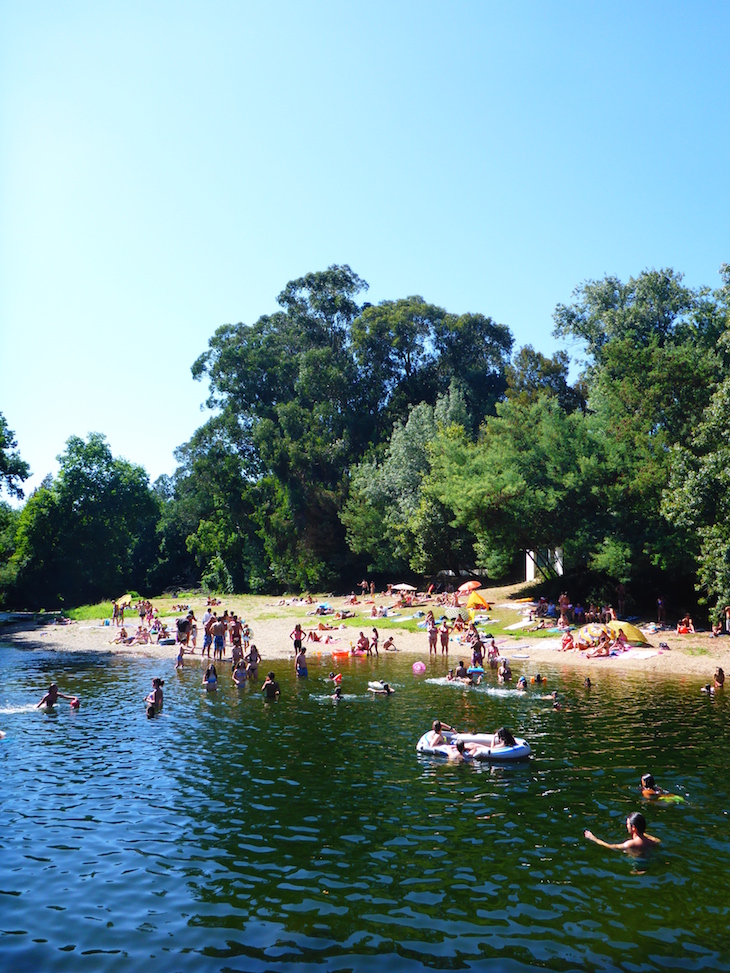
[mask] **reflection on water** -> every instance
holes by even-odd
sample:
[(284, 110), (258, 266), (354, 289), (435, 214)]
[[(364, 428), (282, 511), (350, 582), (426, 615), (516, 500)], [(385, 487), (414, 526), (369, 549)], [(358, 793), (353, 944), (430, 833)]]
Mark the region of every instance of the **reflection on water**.
[[(166, 970), (321, 970), (529, 969), (730, 969), (725, 889), (728, 885), (728, 756), (725, 699), (702, 697), (692, 682), (653, 683), (601, 669), (590, 692), (577, 677), (550, 670), (548, 687), (559, 689), (565, 709), (554, 713), (543, 686), (523, 694), (496, 685), (491, 674), (477, 690), (443, 685), (440, 662), (419, 679), (400, 657), (343, 666), (343, 701), (330, 700), (329, 656), (310, 659), (310, 679), (295, 681), (284, 662), (276, 665), (283, 698), (268, 706), (250, 687), (238, 690), (223, 679), (218, 693), (203, 693), (197, 665), (179, 673), (152, 660), (30, 652), (0, 648), (4, 677), (0, 706), (3, 823), (0, 892), (0, 958), (5, 969), (107, 971), (155, 960)], [(456, 765), (415, 755), (415, 742), (436, 715), (464, 728), (489, 730), (506, 723), (530, 741), (535, 757), (528, 763), (508, 766)], [(663, 844), (648, 863), (585, 842), (586, 826), (608, 841), (623, 840), (625, 814), (641, 808)], [(83, 700), (77, 713), (61, 702), (51, 714), (34, 710), (35, 703), (53, 680)], [(681, 805), (641, 801), (637, 781), (648, 769), (664, 788), (687, 798)], [(165, 677), (165, 713), (147, 720), (143, 700), (156, 674)], [(366, 682), (378, 675), (397, 687), (392, 697), (371, 697)]]

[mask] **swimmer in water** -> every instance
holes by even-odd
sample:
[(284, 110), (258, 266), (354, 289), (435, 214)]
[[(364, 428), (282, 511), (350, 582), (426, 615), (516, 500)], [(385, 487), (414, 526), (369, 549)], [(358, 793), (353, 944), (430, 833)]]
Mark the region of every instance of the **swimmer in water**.
[(217, 690), (217, 673), (215, 665), (211, 663), (207, 668), (202, 680), (202, 684), (209, 692)]
[(337, 684), (334, 694), (330, 698), (335, 701), (340, 701), (342, 698), (342, 692), (341, 687)]
[(626, 818), (626, 827), (630, 837), (622, 843), (608, 843), (598, 838), (589, 830), (584, 830), (584, 837), (603, 847), (614, 850), (620, 850), (637, 855), (650, 851), (660, 844), (660, 840), (646, 833), (646, 822), (644, 815), (639, 812), (634, 812)]
[(516, 689), (521, 692), (527, 692), (527, 681), (525, 675), (519, 677), (516, 685)]
[(156, 676), (152, 681), (153, 690), (146, 698), (145, 702), (150, 706), (153, 706), (156, 712), (158, 712), (162, 709), (163, 703), (163, 693), (162, 688), (164, 685), (164, 681)]
[(37, 705), (36, 709), (38, 709), (44, 706), (48, 708), (53, 707), (59, 698), (67, 699), (73, 703), (76, 699), (76, 697), (59, 692), (57, 684), (53, 683), (49, 687), (48, 691)]

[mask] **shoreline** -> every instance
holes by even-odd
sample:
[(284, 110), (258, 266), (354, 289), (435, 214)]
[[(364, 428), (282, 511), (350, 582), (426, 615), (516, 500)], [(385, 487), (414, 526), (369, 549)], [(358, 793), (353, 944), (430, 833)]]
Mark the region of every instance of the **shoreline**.
[[(555, 648), (557, 638), (536, 637), (529, 634), (499, 635), (495, 638), (501, 654), (519, 663), (516, 668), (534, 670), (547, 664), (593, 676), (610, 672), (641, 672), (651, 676), (688, 677), (706, 683), (711, 681), (716, 666), (730, 669), (730, 636), (714, 638), (707, 633), (678, 635), (673, 631), (664, 631), (652, 636), (651, 644), (628, 653), (608, 658), (589, 659), (577, 651), (563, 652)], [(65, 652), (94, 652), (175, 661), (178, 646), (149, 644), (132, 646), (114, 644), (110, 638), (119, 630), (98, 619), (63, 625), (16, 624), (0, 628), (0, 642), (30, 650), (42, 649)], [(312, 618), (300, 612), (295, 615), (251, 619), (252, 639), (261, 653), (263, 668), (270, 662), (293, 662), (294, 652), (289, 635), (293, 624), (299, 620), (303, 626), (312, 625)], [(397, 624), (361, 616), (363, 630), (380, 621), (381, 643), (386, 634), (393, 635), (398, 651), (428, 661), (428, 644), (425, 632), (413, 632), (398, 628)], [(334, 650), (346, 648), (355, 637), (354, 628), (348, 627), (330, 633), (340, 641), (333, 644), (305, 643), (310, 659), (325, 659)], [(451, 641), (448, 655), (442, 656), (439, 648), (437, 659), (443, 660), (444, 671), (462, 659), (468, 664), (470, 648)], [(195, 653), (186, 652), (186, 664), (203, 664), (200, 635)], [(387, 658), (396, 653), (380, 651), (380, 658)], [(659, 649), (659, 641), (666, 642), (670, 649)], [(227, 644), (225, 661), (230, 661), (230, 648)], [(515, 654), (528, 655), (529, 659), (515, 659)], [(337, 660), (332, 659), (332, 667), (336, 668)]]

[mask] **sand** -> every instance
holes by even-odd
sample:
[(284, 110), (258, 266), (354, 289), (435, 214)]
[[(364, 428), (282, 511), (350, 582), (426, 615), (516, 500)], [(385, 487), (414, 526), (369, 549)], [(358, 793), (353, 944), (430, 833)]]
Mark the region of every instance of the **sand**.
[[(700, 685), (710, 681), (716, 667), (730, 668), (730, 637), (713, 638), (708, 634), (678, 635), (668, 630), (649, 636), (650, 644), (612, 658), (586, 659), (584, 653), (558, 651), (559, 636), (540, 637), (518, 630), (496, 636), (501, 654), (512, 659), (515, 671), (536, 672), (547, 663), (595, 677), (606, 672), (638, 671), (657, 676), (690, 677)], [(116, 653), (121, 655), (151, 657), (173, 661), (178, 647), (153, 645), (129, 646), (110, 644), (118, 630), (98, 619), (62, 625), (19, 624), (0, 628), (0, 641), (29, 649)], [(298, 620), (305, 630), (316, 627), (317, 619), (307, 615), (311, 607), (303, 603), (283, 604), (268, 599), (232, 596), (222, 606), (239, 613), (252, 626), (252, 638), (262, 655), (262, 670), (270, 661), (294, 659), (290, 634)], [(398, 622), (374, 619), (369, 615), (371, 604), (358, 604), (354, 609), (358, 616), (358, 627), (331, 631), (331, 635), (340, 640), (332, 645), (305, 642), (310, 658), (326, 660), (333, 650), (347, 650), (361, 629), (368, 634), (376, 624), (382, 641), (392, 634), (399, 652), (423, 659), (428, 659), (428, 645), (425, 631), (410, 632), (398, 627)], [(506, 626), (520, 620), (521, 605), (505, 607), (504, 598), (515, 593), (510, 589), (500, 589), (499, 603), (490, 614)], [(468, 663), (470, 650), (452, 640), (449, 646), (449, 664), (453, 666), (462, 658)], [(205, 610), (204, 599), (194, 598), (189, 602), (199, 621)], [(186, 665), (202, 663), (200, 651), (201, 633), (195, 653), (186, 657)], [(171, 600), (162, 598), (154, 601), (163, 612), (171, 609)], [(136, 630), (136, 617), (133, 612), (127, 627), (130, 634)], [(336, 608), (342, 607), (342, 599), (329, 596), (329, 603)], [(174, 630), (174, 618), (165, 618), (170, 628)], [(669, 650), (659, 649), (659, 641), (667, 643)], [(378, 598), (376, 604), (389, 604), (386, 598)]]

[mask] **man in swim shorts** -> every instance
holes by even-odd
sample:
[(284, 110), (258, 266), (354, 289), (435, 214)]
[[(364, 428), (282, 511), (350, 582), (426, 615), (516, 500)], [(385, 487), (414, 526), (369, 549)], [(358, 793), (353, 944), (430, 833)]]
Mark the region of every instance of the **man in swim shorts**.
[(221, 619), (215, 618), (211, 626), (211, 634), (213, 637), (213, 659), (218, 658), (222, 661), (224, 654), (224, 644), (226, 628), (225, 622)]

